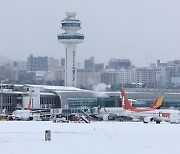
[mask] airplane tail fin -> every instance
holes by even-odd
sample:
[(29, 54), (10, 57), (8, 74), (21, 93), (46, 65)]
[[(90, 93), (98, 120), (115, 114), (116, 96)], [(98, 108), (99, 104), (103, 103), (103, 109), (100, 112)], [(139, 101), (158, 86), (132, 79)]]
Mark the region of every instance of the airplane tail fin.
[(106, 112), (109, 112), (109, 110), (108, 110), (104, 107), (103, 106), (104, 112), (108, 113)]
[(104, 107), (103, 106), (104, 112), (107, 112), (106, 108)]
[[(121, 89), (121, 94), (122, 98), (123, 102), (122, 100), (123, 108), (127, 110), (132, 110), (136, 109), (136, 108), (132, 106), (130, 102), (129, 102), (123, 89)], [(159, 107), (160, 106), (161, 106), (164, 96), (162, 96), (160, 97), (155, 100), (150, 108), (153, 109), (155, 109)]]
[(164, 96), (160, 96), (162, 97), (156, 99), (152, 105), (151, 108), (155, 109), (159, 107), (160, 106), (161, 106)]
[(30, 95), (29, 103), (27, 109), (27, 110), (31, 110), (32, 106), (32, 96)]
[(153, 103), (150, 108), (154, 109), (158, 108), (156, 107), (158, 100), (158, 99), (157, 97)]
[(162, 102), (164, 98), (164, 96), (161, 96), (158, 100), (156, 106), (156, 108), (162, 105)]
[(134, 109), (136, 108), (132, 106), (128, 100), (125, 93), (123, 89), (121, 89), (121, 94), (123, 102), (122, 100), (122, 102), (123, 108), (127, 110)]

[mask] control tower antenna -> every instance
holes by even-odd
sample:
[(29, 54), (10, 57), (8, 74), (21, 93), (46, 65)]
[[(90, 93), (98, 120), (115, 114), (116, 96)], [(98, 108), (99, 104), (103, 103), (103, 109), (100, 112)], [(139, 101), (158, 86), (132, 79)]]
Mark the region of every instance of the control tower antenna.
[(77, 45), (78, 43), (82, 43), (84, 39), (84, 35), (82, 34), (77, 33), (77, 31), (81, 29), (80, 24), (81, 26), (81, 21), (76, 19), (75, 17), (77, 13), (72, 11), (68, 12), (66, 12), (66, 16), (67, 16), (61, 23), (62, 27), (61, 27), (64, 31), (65, 29), (65, 33), (60, 34), (57, 36), (60, 43), (64, 43), (65, 45), (66, 58), (65, 69), (65, 86), (71, 86), (76, 87), (77, 85), (76, 60), (76, 51)]

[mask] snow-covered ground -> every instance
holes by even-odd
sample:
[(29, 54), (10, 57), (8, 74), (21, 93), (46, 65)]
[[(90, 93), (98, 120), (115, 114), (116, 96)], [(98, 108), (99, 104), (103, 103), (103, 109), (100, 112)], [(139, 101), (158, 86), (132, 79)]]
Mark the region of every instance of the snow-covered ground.
[[(135, 154), (133, 153), (142, 154), (180, 154), (180, 125), (174, 124), (170, 124), (166, 123), (158, 124), (152, 123), (148, 124), (128, 122), (91, 122), (90, 124), (82, 123), (64, 123), (42, 122), (36, 122), (30, 121), (26, 122), (20, 121), (0, 121), (0, 154)], [(51, 130), (51, 141), (45, 141), (45, 130)]]

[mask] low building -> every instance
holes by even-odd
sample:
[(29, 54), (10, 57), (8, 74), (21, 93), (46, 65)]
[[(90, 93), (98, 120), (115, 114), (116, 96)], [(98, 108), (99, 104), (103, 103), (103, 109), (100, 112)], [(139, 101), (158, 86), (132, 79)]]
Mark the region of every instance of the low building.
[[(17, 108), (27, 108), (30, 96), (32, 96), (32, 110), (38, 109), (42, 109), (60, 108), (64, 109), (69, 108), (83, 108), (106, 107), (122, 107), (122, 102), (120, 92), (100, 92), (85, 90), (80, 89), (72, 87), (56, 86), (34, 85), (18, 85), (2, 84), (1, 87), (2, 87), (1, 91), (0, 100), (2, 109), (6, 109), (7, 113), (11, 113)], [(127, 97), (137, 101), (133, 101), (133, 105), (139, 107), (147, 107), (151, 106), (154, 100), (156, 99), (160, 92), (158, 91), (132, 91), (126, 90)], [(164, 98), (161, 108), (168, 108), (173, 107), (180, 110), (180, 91), (172, 91), (165, 91)]]

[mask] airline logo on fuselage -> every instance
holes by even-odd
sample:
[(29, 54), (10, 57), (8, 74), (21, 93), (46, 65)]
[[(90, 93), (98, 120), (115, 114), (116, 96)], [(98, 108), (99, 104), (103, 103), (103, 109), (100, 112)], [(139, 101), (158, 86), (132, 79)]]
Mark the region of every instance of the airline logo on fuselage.
[(168, 118), (170, 118), (171, 113), (163, 113), (162, 111), (158, 113), (159, 117)]

